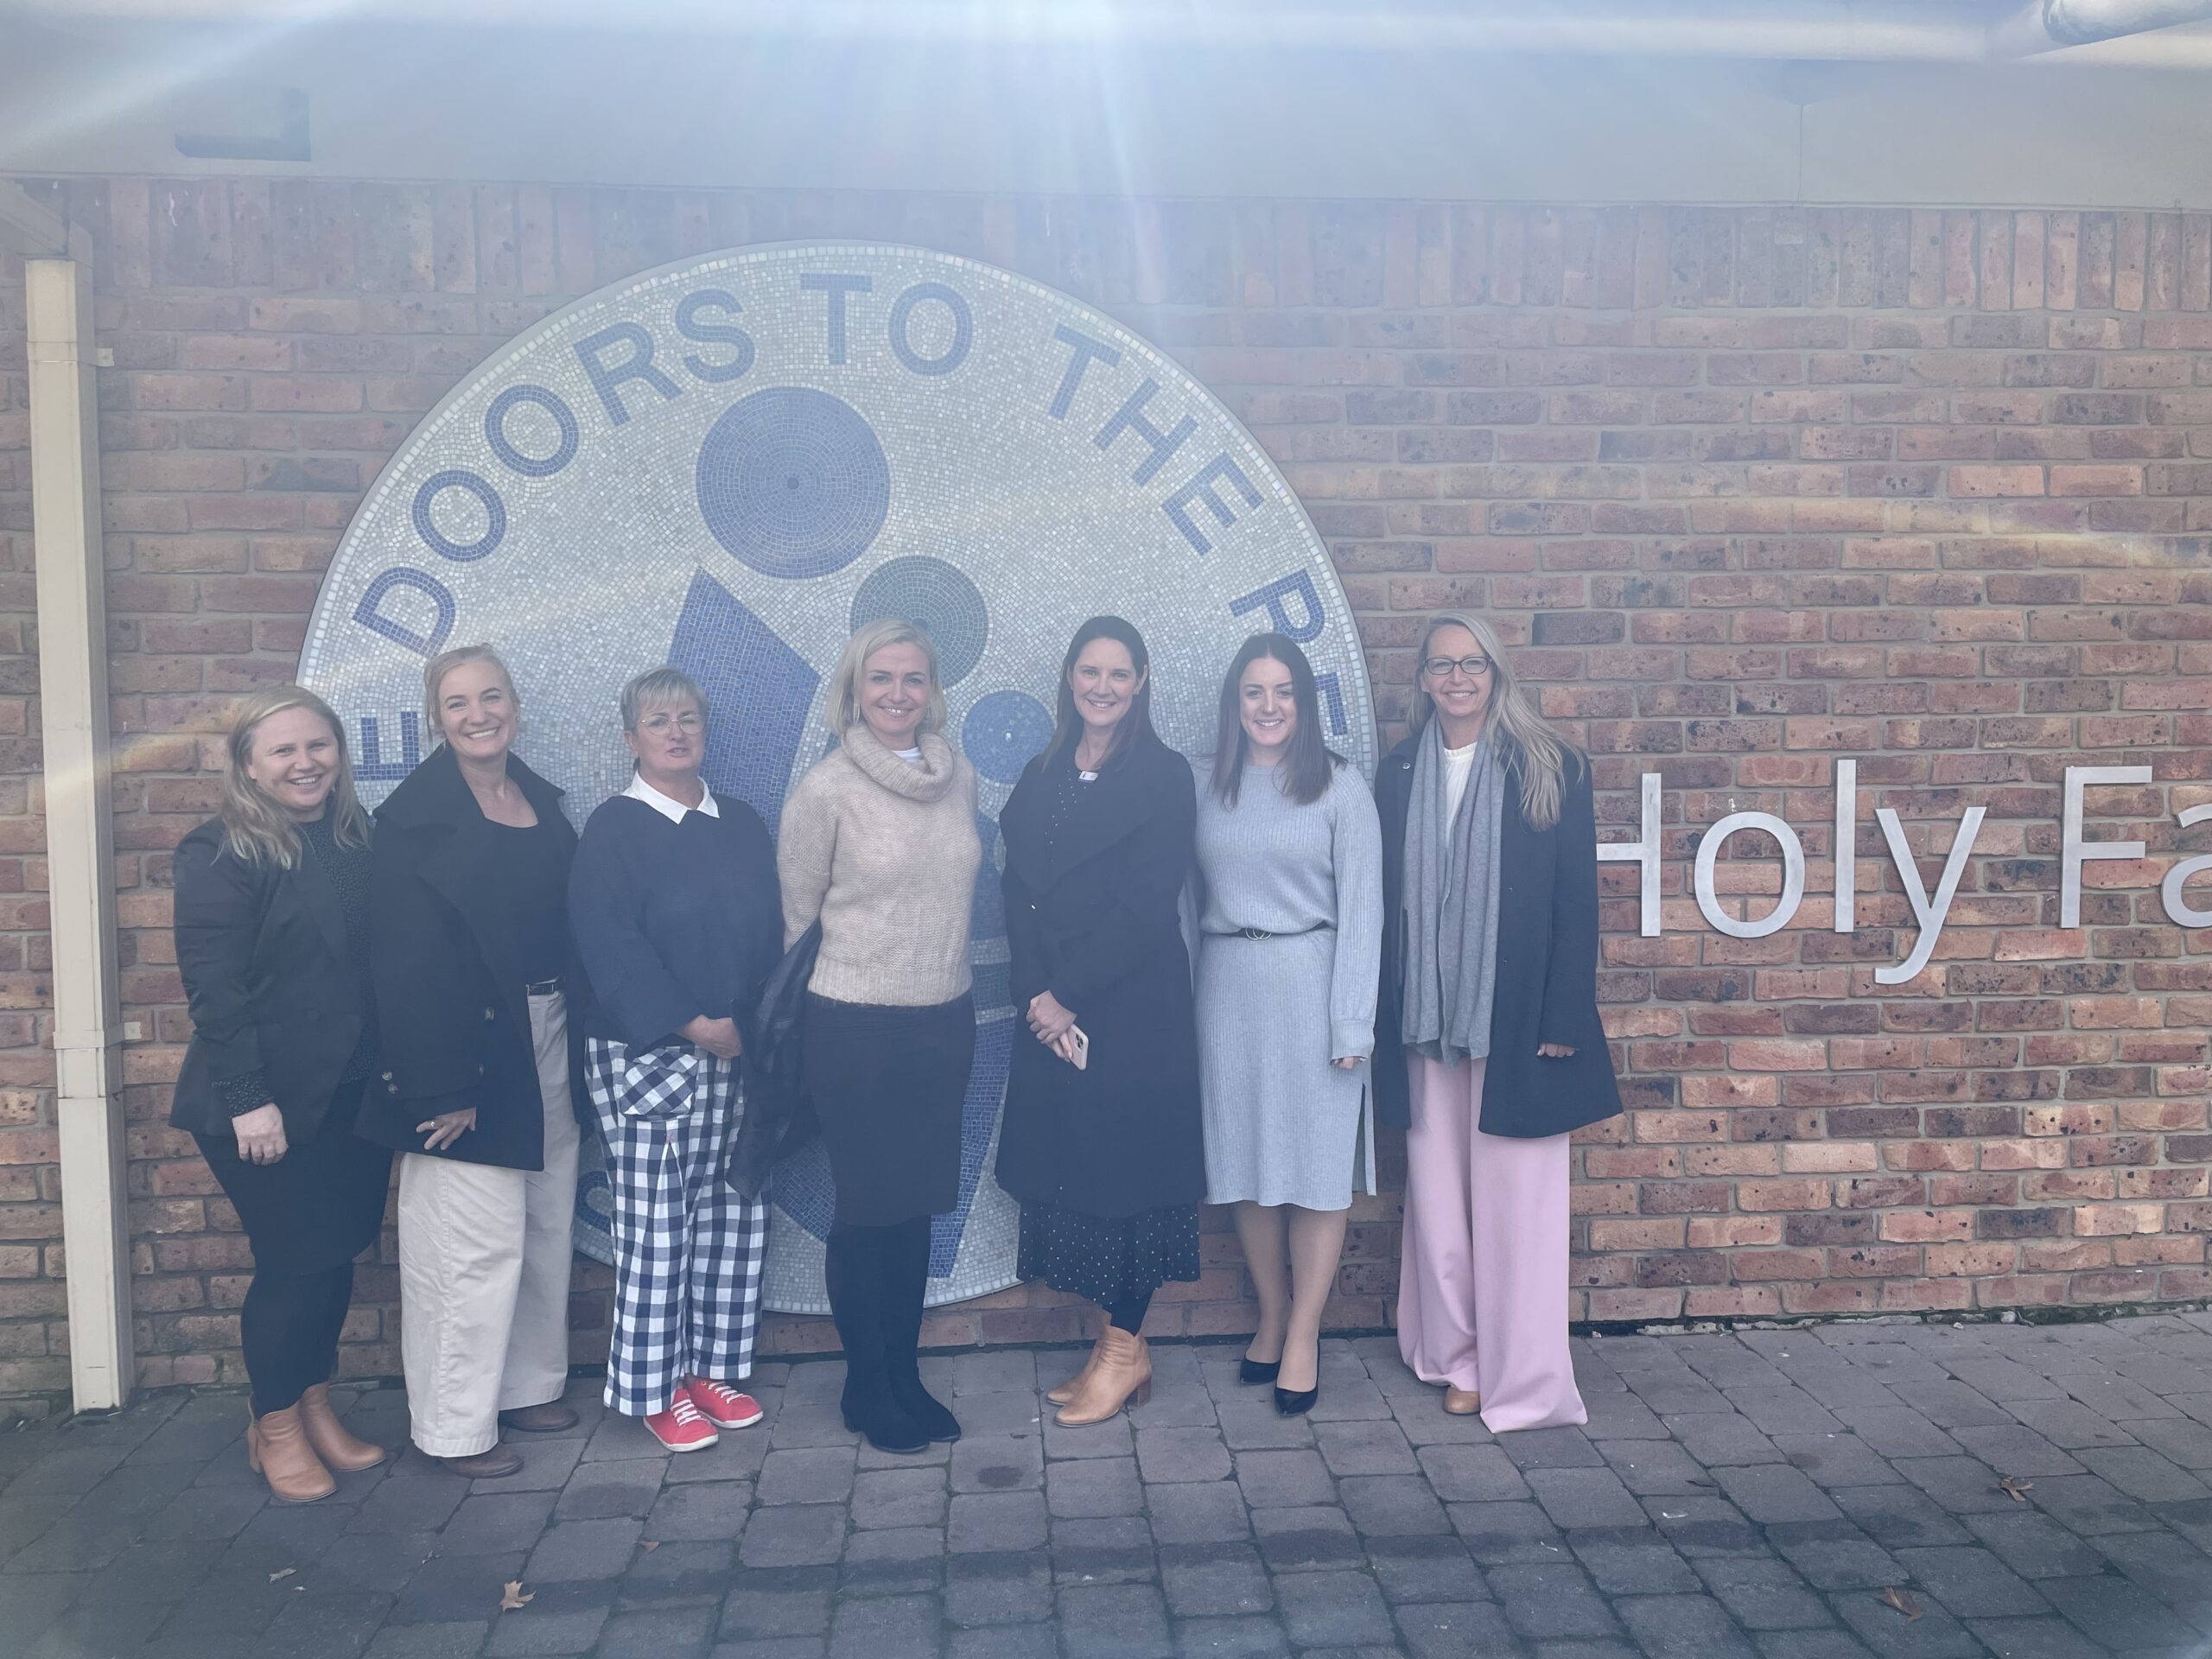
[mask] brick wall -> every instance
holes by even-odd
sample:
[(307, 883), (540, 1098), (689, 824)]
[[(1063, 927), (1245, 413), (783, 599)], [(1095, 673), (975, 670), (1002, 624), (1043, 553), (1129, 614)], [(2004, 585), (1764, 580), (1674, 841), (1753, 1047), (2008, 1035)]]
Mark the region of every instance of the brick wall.
[[(852, 234), (950, 248), (1033, 275), (1109, 309), (1184, 359), (1274, 454), (1337, 555), (1389, 715), (1403, 714), (1420, 613), (1448, 602), (1493, 614), (1546, 704), (1597, 756), (1601, 823), (1634, 824), (1639, 772), (1664, 778), (1663, 935), (1637, 934), (1634, 866), (1610, 865), (1602, 994), (1631, 1111), (1580, 1138), (1575, 1313), (1597, 1320), (2094, 1305), (2210, 1296), (2207, 1033), (2212, 1024), (2212, 935), (2168, 923), (2153, 889), (2177, 849), (2212, 843), (2172, 815), (2212, 793), (2212, 218), (2202, 213), (1522, 208), (1264, 202), (1154, 203), (137, 178), (28, 184), (87, 227), (97, 244), (104, 412), (124, 999), (144, 1038), (127, 1048), (140, 1374), (147, 1383), (238, 1380), (234, 1317), (248, 1257), (227, 1207), (163, 1109), (187, 1033), (168, 934), (168, 849), (216, 801), (217, 729), (231, 694), (290, 672), (318, 576), (365, 486), (421, 413), (495, 346), (572, 296), (666, 258), (753, 241)], [(20, 268), (0, 270), (0, 1390), (67, 1385), (48, 1027)], [(1713, 930), (1689, 895), (1690, 855), (1704, 825), (1751, 808), (1780, 813), (1804, 838), (1808, 895), (1789, 928), (1745, 940)], [(1873, 810), (1893, 807), (1931, 885), (1961, 811), (1989, 814), (1932, 965), (1908, 984), (1876, 982), (1915, 935)], [(2091, 865), (2080, 928), (2058, 929), (2060, 781), (2069, 764), (2151, 765), (2151, 785), (2093, 794), (2091, 835), (2146, 839), (2146, 861)], [(1357, 1209), (1338, 1320), (1384, 1325), (1395, 1280), (1395, 1200)], [(1249, 1328), (1233, 1236), (1213, 1231), (1204, 1282), (1169, 1290), (1154, 1317), (1167, 1332)], [(1073, 1308), (1020, 1290), (938, 1315), (944, 1342), (1072, 1337)], [(1831, 931), (1833, 761), (1859, 760), (1859, 931)], [(353, 1370), (397, 1371), (389, 1236), (347, 1332)], [(1717, 868), (1723, 903), (1762, 916), (1781, 885), (1771, 841), (1743, 834)], [(578, 1357), (604, 1344), (604, 1274), (579, 1288)], [(823, 1342), (826, 1322), (786, 1321), (778, 1345)]]

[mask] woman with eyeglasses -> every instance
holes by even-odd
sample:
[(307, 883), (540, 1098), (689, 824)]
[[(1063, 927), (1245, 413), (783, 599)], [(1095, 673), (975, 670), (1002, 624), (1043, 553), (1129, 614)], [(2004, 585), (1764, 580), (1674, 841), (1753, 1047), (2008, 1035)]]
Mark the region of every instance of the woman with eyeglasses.
[(676, 669), (660, 666), (633, 677), (620, 695), (624, 738), (635, 764), (629, 787), (596, 808), (580, 838), (568, 889), (571, 925), (599, 995), (585, 1020), (587, 1084), (607, 1153), (616, 1292), (604, 1402), (617, 1413), (643, 1419), (646, 1430), (673, 1452), (696, 1451), (762, 1419), (762, 1407), (734, 1386), (750, 1374), (766, 1229), (766, 1205), (743, 1198), (721, 1178), (724, 1148), (742, 1113), (741, 1016), (751, 1009), (781, 951), (781, 911), (773, 847), (761, 818), (746, 804), (709, 790), (700, 772), (707, 753), (707, 702), (696, 683)]
[(1419, 652), (1417, 728), (1385, 759), (1376, 788), (1383, 841), (1384, 934), (1375, 1070), (1379, 1118), (1408, 1128), (1408, 1167), (1398, 1317), (1401, 1354), (1420, 1377), (1444, 1386), (1446, 1412), (1479, 1415), (1493, 1432), (1586, 1422), (1567, 1344), (1570, 1132), (1623, 1109), (1596, 1000), (1598, 910), (1594, 815), (1589, 762), (1548, 724), (1505, 661), (1496, 634), (1482, 619), (1454, 612), (1430, 618)]

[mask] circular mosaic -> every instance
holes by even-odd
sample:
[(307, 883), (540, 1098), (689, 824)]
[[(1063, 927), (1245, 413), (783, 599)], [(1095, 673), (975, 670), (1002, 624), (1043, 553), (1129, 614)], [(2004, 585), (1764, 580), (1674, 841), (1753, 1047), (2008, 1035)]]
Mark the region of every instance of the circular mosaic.
[[(616, 697), (632, 674), (667, 661), (699, 680), (715, 713), (705, 771), (714, 788), (751, 803), (774, 830), (789, 787), (832, 741), (822, 725), (826, 679), (852, 626), (887, 615), (921, 621), (938, 643), (953, 735), (977, 766), (984, 855), (972, 918), (977, 1031), (957, 1209), (933, 1222), (931, 1300), (961, 1300), (1014, 1282), (1017, 1211), (989, 1177), (1014, 1032), (995, 818), (1022, 767), (1050, 736), (1058, 666), (1075, 626), (1101, 611), (1128, 616), (1149, 641), (1154, 720), (1167, 742), (1193, 755), (1208, 751), (1220, 675), (1246, 635), (1273, 628), (1302, 642), (1316, 669), (1331, 743), (1371, 775), (1377, 755), (1360, 643), (1325, 548), (1277, 471), (1225, 409), (1175, 363), (1107, 316), (1002, 270), (925, 250), (855, 243), (747, 248), (632, 276), (535, 326), (479, 368), (420, 423), (365, 497), (323, 582), (300, 670), (346, 716), (365, 798), (374, 803), (421, 758), (420, 666), (446, 645), (488, 639), (506, 656), (524, 702), (518, 753), (562, 788), (577, 823), (629, 778)], [(776, 1172), (763, 1300), (782, 1311), (823, 1312), (822, 1250), (834, 1198), (818, 1147)], [(581, 1192), (578, 1248), (607, 1260), (606, 1182), (594, 1161)]]

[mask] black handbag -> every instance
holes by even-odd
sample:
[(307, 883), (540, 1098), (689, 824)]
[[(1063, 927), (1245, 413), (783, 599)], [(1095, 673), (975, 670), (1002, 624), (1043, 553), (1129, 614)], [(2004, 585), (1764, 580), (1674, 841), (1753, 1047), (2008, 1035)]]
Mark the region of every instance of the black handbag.
[(804, 1147), (820, 1130), (804, 1071), (802, 1026), (805, 995), (821, 944), (822, 926), (817, 920), (786, 952), (769, 975), (752, 1017), (739, 1014), (744, 1047), (740, 1067), (746, 1097), (740, 1123), (725, 1152), (722, 1176), (725, 1182), (749, 1200), (761, 1194), (775, 1166)]

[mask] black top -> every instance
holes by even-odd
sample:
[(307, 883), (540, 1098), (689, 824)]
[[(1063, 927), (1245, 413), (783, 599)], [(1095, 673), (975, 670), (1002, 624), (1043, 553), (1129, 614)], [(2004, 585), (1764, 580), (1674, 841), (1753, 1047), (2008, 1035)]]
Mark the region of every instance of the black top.
[[(379, 806), (370, 884), (373, 914), (372, 957), (383, 1034), (383, 1068), (367, 1090), (356, 1132), (379, 1144), (418, 1154), (425, 1150), (416, 1124), (447, 1111), (474, 1108), (477, 1127), (432, 1156), (533, 1171), (543, 1166), (543, 1108), (531, 1027), (522, 933), (502, 867), (513, 853), (507, 836), (485, 817), (449, 747), (440, 746)], [(560, 791), (510, 755), (506, 772), (531, 805), (543, 836), (568, 856), (575, 838), (560, 810)], [(591, 985), (574, 956), (558, 970), (569, 1010), (571, 1106), (585, 1119), (579, 1009), (588, 1006)], [(551, 904), (558, 912), (566, 870)]]
[(570, 954), (566, 898), (572, 836), (564, 823), (558, 830), (541, 817), (539, 823), (526, 829), (492, 823), (499, 847), (500, 874), (514, 931), (518, 960), (526, 984), (559, 979)]
[[(1618, 1115), (1623, 1109), (1609, 1048), (1598, 1011), (1599, 905), (1592, 782), (1587, 760), (1568, 756), (1558, 822), (1544, 831), (1530, 827), (1519, 809), (1521, 776), (1518, 753), (1508, 753), (1499, 854), (1497, 973), (1491, 1030), (1478, 1128), (1482, 1133), (1506, 1138), (1546, 1138)], [(1431, 829), (1408, 824), (1417, 734), (1391, 750), (1378, 772), (1375, 791), (1382, 834), (1384, 928), (1373, 1077), (1378, 1122), (1405, 1128), (1409, 1117), (1408, 1056), (1402, 1039), (1404, 856), (1408, 836)], [(1571, 1058), (1539, 1058), (1539, 1044), (1563, 1044), (1575, 1050)]]
[[(360, 964), (364, 929), (350, 924), (332, 866), (310, 834), (301, 861), (290, 870), (233, 856), (219, 819), (197, 826), (179, 846), (174, 860), (175, 948), (194, 1030), (173, 1096), (169, 1122), (175, 1127), (204, 1134), (227, 1133), (234, 1100), (251, 1094), (242, 1110), (274, 1102), (283, 1116), (289, 1141), (314, 1144), (340, 1078), (375, 1054), (370, 987)], [(357, 867), (363, 855), (349, 850), (340, 855), (339, 868)]]
[[(1113, 757), (1092, 781), (1081, 779), (1070, 753), (1032, 762), (999, 817), (1006, 857), (1003, 880), (1015, 1026), (996, 1172), (1001, 1185), (1024, 1204), (1051, 1204), (1089, 1216), (1118, 1217), (1199, 1201), (1205, 1191), (1192, 975), (1178, 916), (1178, 899), (1193, 864), (1197, 796), (1189, 763), (1155, 741)], [(1080, 1072), (1039, 1044), (1025, 1025), (1028, 1001), (1048, 987), (1090, 1039), (1089, 1068)]]
[(585, 1023), (587, 1035), (636, 1047), (653, 1046), (698, 1017), (735, 1017), (748, 1033), (752, 1007), (782, 951), (782, 912), (772, 843), (760, 817), (741, 801), (717, 794), (718, 817), (694, 809), (673, 823), (652, 805), (629, 796), (614, 796), (594, 810), (581, 837), (569, 886), (568, 909), (578, 950), (600, 994)]
[[(297, 826), (308, 850), (304, 855), (319, 860), (340, 904), (350, 961), (365, 985), (369, 978), (369, 909), (367, 887), (370, 852), (367, 847), (339, 844), (330, 814), (327, 810), (320, 819)], [(234, 1117), (270, 1103), (273, 1097), (264, 1071), (257, 1068), (217, 1083), (225, 1108)], [(340, 1084), (356, 1082), (371, 1075), (378, 1054), (378, 1036), (372, 1002), (360, 1036), (339, 1078)]]

